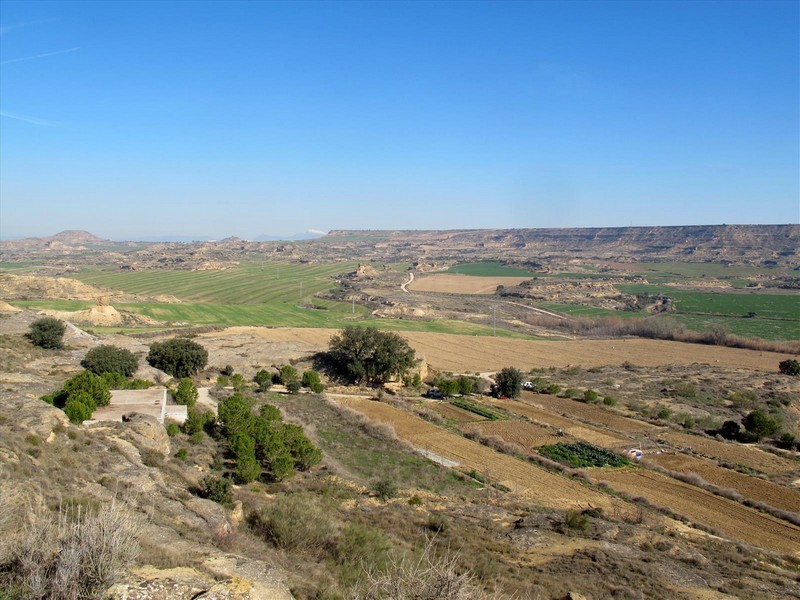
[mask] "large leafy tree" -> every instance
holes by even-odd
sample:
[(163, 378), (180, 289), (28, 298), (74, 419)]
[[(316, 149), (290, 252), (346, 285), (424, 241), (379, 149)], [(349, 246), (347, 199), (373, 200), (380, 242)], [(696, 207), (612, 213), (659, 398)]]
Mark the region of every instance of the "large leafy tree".
[(743, 422), (745, 429), (759, 439), (763, 437), (768, 437), (776, 433), (780, 427), (780, 423), (761, 410), (755, 410), (748, 414), (745, 418)]
[(191, 340), (183, 338), (175, 338), (162, 342), (155, 342), (151, 345), (146, 361), (152, 366), (178, 378), (189, 377), (205, 367), (208, 360), (208, 353), (204, 347)]
[(127, 377), (133, 376), (138, 367), (138, 360), (134, 354), (128, 350), (111, 345), (101, 345), (88, 351), (81, 363), (84, 368), (98, 375), (106, 373), (118, 373)]
[(394, 333), (382, 332), (372, 328), (347, 327), (331, 339), (328, 355), (332, 366), (338, 376), (347, 381), (355, 383), (366, 383), (372, 385), (379, 385), (393, 378), (399, 378), (406, 374), (415, 364), (415, 353), (404, 338)]
[(521, 371), (513, 367), (505, 367), (496, 375), (495, 391), (498, 396), (505, 396), (511, 398), (515, 398), (519, 396), (522, 390), (523, 376)]
[(63, 348), (63, 336), (67, 326), (61, 321), (53, 317), (45, 317), (35, 320), (30, 324), (27, 336), (32, 343), (42, 348), (49, 349), (59, 349)]

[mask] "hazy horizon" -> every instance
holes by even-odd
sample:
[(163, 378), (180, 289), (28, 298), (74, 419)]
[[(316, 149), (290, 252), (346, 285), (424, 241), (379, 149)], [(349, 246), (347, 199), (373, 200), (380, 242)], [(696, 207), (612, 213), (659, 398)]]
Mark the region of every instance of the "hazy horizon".
[(45, 236), (76, 228), (112, 240), (291, 236), (310, 229), (452, 229), (661, 226), (693, 224), (800, 223), (800, 85), (798, 81), (800, 8), (793, 2), (339, 3), (22, 2), (2, 0), (0, 34), (0, 240)]

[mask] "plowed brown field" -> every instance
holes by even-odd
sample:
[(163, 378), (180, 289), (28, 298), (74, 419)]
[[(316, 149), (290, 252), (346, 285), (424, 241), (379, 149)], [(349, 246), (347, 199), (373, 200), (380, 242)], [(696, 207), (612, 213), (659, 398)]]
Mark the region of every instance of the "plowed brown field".
[(800, 492), (777, 484), (721, 467), (711, 461), (680, 454), (662, 454), (648, 457), (648, 460), (664, 468), (681, 473), (695, 473), (711, 484), (720, 487), (734, 489), (746, 498), (762, 502), (779, 509), (800, 513)]
[(667, 432), (660, 435), (661, 438), (666, 440), (675, 447), (685, 447), (705, 456), (720, 459), (747, 467), (768, 474), (780, 474), (800, 470), (800, 461), (795, 461), (777, 456), (754, 447), (744, 445), (734, 442), (724, 442), (699, 436), (675, 432)]
[(485, 435), (496, 435), (508, 442), (517, 444), (526, 449), (530, 449), (549, 444), (554, 444), (565, 441), (565, 437), (556, 435), (549, 429), (527, 422), (511, 420), (507, 421), (501, 421), (465, 424), (460, 426), (461, 430), (467, 432), (479, 430)]
[(525, 416), (540, 423), (561, 429), (565, 432), (574, 437), (597, 445), (606, 448), (617, 450), (630, 447), (633, 442), (628, 438), (608, 432), (602, 431), (587, 425), (581, 425), (570, 419), (556, 415), (526, 403), (512, 400), (494, 400), (489, 403), (506, 409), (515, 414)]
[(551, 412), (573, 416), (579, 419), (602, 425), (623, 433), (648, 433), (660, 428), (651, 424), (617, 414), (610, 410), (595, 405), (583, 403), (574, 400), (548, 395), (523, 392), (522, 401), (538, 405)]
[(604, 469), (591, 469), (591, 476), (597, 481), (607, 481), (614, 489), (636, 496), (642, 496), (654, 505), (666, 507), (694, 521), (712, 527), (725, 536), (750, 544), (794, 555), (800, 557), (800, 528), (789, 523), (754, 510), (696, 487), (657, 473), (641, 469)]
[(525, 277), (495, 277), (473, 276), (458, 274), (435, 274), (419, 276), (408, 286), (411, 291), (422, 292), (454, 293), (463, 294), (493, 294), (499, 285), (508, 286), (516, 286), (529, 279)]
[(337, 402), (347, 405), (375, 420), (391, 424), (399, 437), (410, 442), (415, 446), (456, 462), (466, 469), (474, 469), (505, 485), (517, 493), (527, 496), (544, 506), (560, 509), (565, 509), (591, 505), (628, 512), (625, 505), (607, 495), (596, 492), (564, 477), (550, 473), (533, 465), (500, 453), (478, 443), (448, 432), (417, 417), (383, 403), (360, 398), (337, 398)]
[[(417, 332), (400, 332), (417, 352), (424, 355), (427, 362), (437, 369), (456, 372), (495, 371), (510, 365), (523, 369), (547, 367), (562, 367), (572, 364), (588, 367), (608, 365), (619, 365), (626, 361), (642, 366), (679, 365), (699, 363), (751, 370), (775, 372), (777, 363), (793, 356), (776, 353), (648, 339), (539, 341), (493, 337)], [(336, 330), (312, 328), (279, 328), (234, 327), (221, 331), (201, 335), (204, 337), (221, 337), (244, 334), (260, 337), (271, 341), (298, 342), (307, 346), (310, 351), (325, 349)]]

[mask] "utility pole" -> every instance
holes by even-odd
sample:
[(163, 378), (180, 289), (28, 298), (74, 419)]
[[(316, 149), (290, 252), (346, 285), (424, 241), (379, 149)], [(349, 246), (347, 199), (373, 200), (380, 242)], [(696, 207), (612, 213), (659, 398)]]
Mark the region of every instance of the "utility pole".
[(354, 315), (355, 309), (355, 299), (353, 296), (352, 301), (352, 312)]

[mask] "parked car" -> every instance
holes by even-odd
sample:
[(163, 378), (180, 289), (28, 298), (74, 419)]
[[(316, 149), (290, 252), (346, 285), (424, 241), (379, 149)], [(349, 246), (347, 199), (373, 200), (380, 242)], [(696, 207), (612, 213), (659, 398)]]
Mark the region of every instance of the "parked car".
[(533, 382), (529, 381), (524, 381), (522, 385), (523, 389), (528, 390), (534, 390), (535, 388)]
[(425, 392), (424, 396), (431, 399), (436, 399), (440, 400), (445, 398), (444, 394), (439, 390), (435, 388), (430, 388)]

